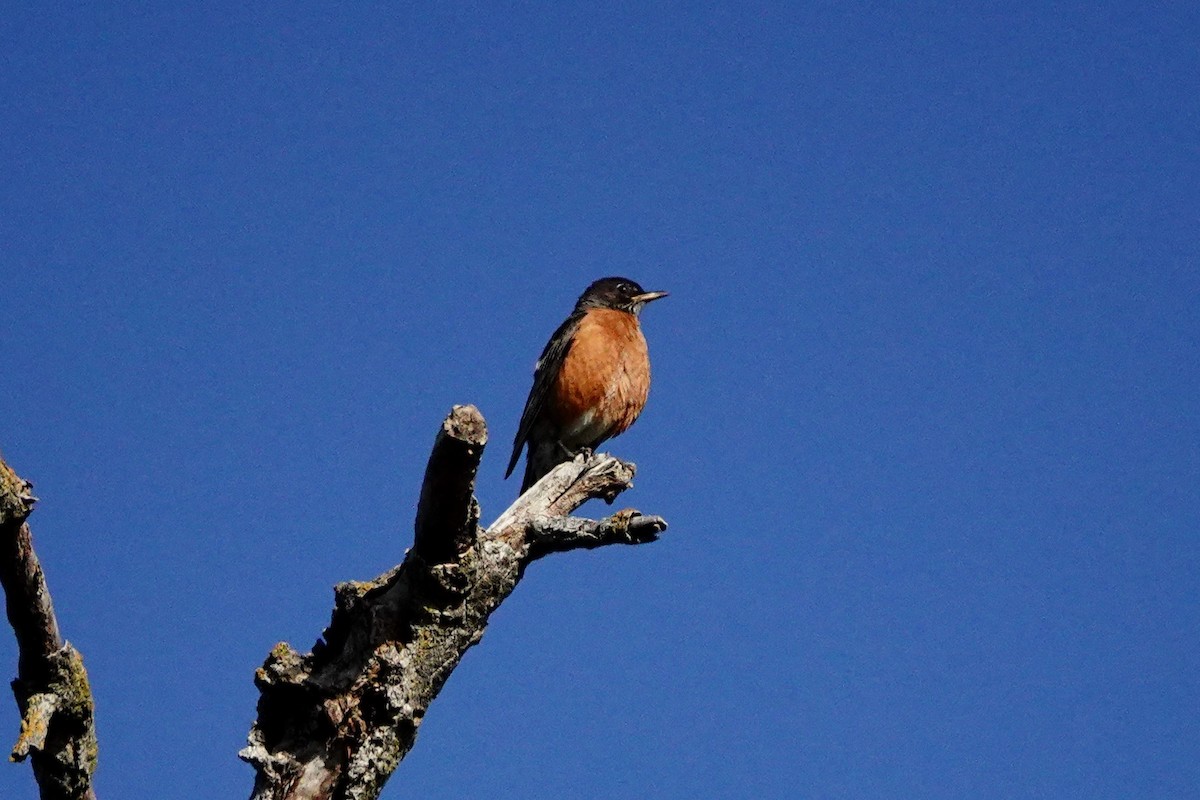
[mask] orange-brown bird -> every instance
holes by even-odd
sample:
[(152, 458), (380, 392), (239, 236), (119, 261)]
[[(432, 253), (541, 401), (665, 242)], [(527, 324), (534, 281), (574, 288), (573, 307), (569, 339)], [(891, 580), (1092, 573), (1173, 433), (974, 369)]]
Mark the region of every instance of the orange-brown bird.
[(574, 309), (549, 340), (535, 366), (534, 379), (514, 441), (514, 448), (505, 476), (510, 476), (526, 443), (528, 448), (522, 493), (554, 467), (574, 457), (581, 449), (592, 449), (629, 428), (644, 408), (650, 385), (650, 369), (647, 345), (639, 324), (639, 315), (645, 304), (668, 295), (662, 291), (646, 292), (637, 282), (621, 277), (606, 277), (592, 283), (579, 298)]

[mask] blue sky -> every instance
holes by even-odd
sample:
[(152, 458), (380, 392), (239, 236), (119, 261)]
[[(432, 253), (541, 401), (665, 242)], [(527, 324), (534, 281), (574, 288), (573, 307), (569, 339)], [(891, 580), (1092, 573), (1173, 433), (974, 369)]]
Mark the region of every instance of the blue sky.
[[(641, 467), (626, 503), (672, 523), (660, 544), (553, 557), (535, 565), (431, 708), (415, 748), (383, 796), (530, 798), (1107, 798), (1191, 796), (1200, 784), (1200, 49), (1200, 9), (1193, 4), (801, 4), (523, 5), (291, 4), (190, 8), (109, 3), (11, 8), (0, 22), (5, 186), (0, 201), (4, 382), (0, 450), (43, 500), (31, 521), (66, 635), (84, 652), (98, 701), (102, 798), (233, 797), (249, 794), (252, 771), (235, 759), (254, 714), (253, 670), (279, 639), (307, 650), (328, 620), (334, 582), (372, 577), (402, 559), (429, 444), (452, 403), (477, 403), (492, 429), (478, 488), (486, 520), (500, 514), (518, 487), (500, 479), (538, 351), (588, 281), (616, 273), (672, 294), (644, 314), (656, 379), (643, 419), (608, 449)], [(34, 797), (27, 766), (0, 767), (0, 797)], [(18, 721), (12, 701), (0, 702), (0, 733), (15, 738)], [(0, 664), (15, 673), (14, 642), (0, 635)]]

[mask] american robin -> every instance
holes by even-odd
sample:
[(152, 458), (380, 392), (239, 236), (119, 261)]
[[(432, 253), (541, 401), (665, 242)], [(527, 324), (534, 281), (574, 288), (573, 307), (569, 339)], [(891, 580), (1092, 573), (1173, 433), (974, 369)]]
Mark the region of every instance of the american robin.
[(651, 383), (647, 345), (639, 324), (639, 315), (645, 304), (668, 295), (664, 291), (648, 292), (632, 280), (611, 276), (593, 282), (578, 299), (574, 309), (549, 340), (535, 366), (534, 379), (514, 441), (514, 448), (505, 476), (510, 476), (526, 443), (528, 449), (522, 493), (554, 467), (571, 458), (583, 448), (591, 449), (628, 429), (642, 412)]

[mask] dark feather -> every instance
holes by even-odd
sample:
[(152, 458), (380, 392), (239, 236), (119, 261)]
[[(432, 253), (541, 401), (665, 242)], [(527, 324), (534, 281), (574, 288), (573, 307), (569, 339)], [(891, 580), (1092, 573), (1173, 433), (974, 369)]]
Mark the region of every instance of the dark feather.
[(562, 365), (575, 334), (586, 310), (577, 308), (558, 328), (547, 343), (535, 367), (533, 385), (527, 399), (514, 441), (513, 450), (505, 475), (505, 479), (511, 475), (534, 424), (538, 418)]

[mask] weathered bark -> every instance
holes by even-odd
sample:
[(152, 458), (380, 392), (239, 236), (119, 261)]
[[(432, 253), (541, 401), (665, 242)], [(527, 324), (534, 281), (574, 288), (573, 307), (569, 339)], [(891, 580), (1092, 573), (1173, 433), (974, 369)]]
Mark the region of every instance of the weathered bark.
[(583, 455), (556, 468), (526, 492), (487, 529), (478, 526), (479, 508), (473, 494), (474, 477), (487, 436), (482, 416), (472, 406), (457, 406), (445, 421), (431, 455), (417, 515), (415, 544), (401, 564), (372, 581), (338, 584), (331, 622), (311, 653), (302, 655), (285, 643), (277, 644), (255, 676), (260, 693), (257, 718), (241, 756), (257, 771), (252, 800), (369, 800), (377, 797), (388, 777), (411, 748), (426, 710), (467, 649), (480, 641), (490, 615), (513, 590), (529, 564), (547, 553), (619, 543), (636, 544), (655, 540), (666, 527), (665, 521), (627, 510), (600, 521), (566, 517), (591, 497), (610, 501), (631, 485), (635, 467), (607, 455)]
[(35, 503), (30, 484), (18, 477), (0, 458), (0, 583), (5, 593), (7, 614), (18, 644), (18, 678), (11, 684), (22, 716), (21, 731), (10, 758), (18, 762), (30, 758), (42, 800), (94, 800), (92, 781), (97, 755), (92, 694), (80, 654), (69, 644), (62, 641), (47, 584), (33, 545), (29, 526), (25, 522)]
[(487, 439), (486, 425), (482, 416), (473, 406), (457, 406), (444, 422), (435, 442), (426, 470), (415, 520), (414, 550), (427, 562), (433, 564), (452, 562), (473, 543), (481, 509), (473, 496), (474, 481)]

